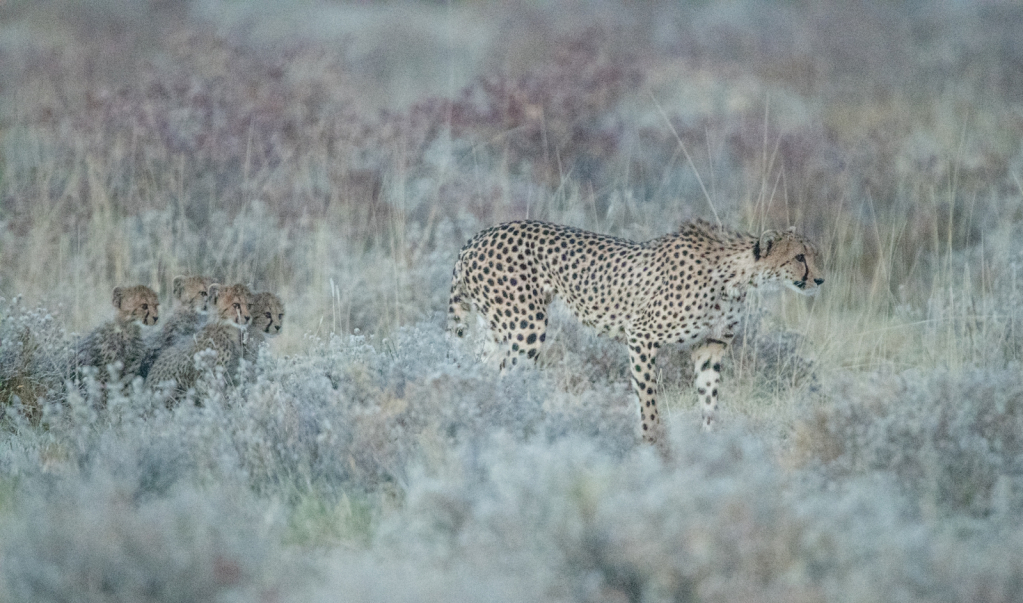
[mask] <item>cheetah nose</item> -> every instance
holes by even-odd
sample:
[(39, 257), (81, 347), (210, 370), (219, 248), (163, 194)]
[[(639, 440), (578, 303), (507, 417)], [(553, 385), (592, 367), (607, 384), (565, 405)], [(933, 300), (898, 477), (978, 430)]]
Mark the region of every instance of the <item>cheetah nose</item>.
[(824, 283), (825, 279), (821, 278), (815, 278), (814, 281), (818, 286)]

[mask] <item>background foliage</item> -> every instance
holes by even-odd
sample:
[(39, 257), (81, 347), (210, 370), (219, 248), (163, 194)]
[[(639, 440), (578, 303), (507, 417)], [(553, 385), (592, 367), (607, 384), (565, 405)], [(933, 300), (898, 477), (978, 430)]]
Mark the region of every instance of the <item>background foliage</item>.
[[(1023, 210), (1023, 11), (1016, 2), (741, 1), (729, 2), (304, 2), (188, 0), (6, 1), (0, 10), (0, 599), (15, 601), (443, 600), (688, 601), (1013, 601), (1023, 599), (1023, 394), (1020, 296)], [(752, 301), (726, 367), (721, 432), (700, 434), (686, 352), (668, 349), (661, 367), (672, 460), (637, 444), (624, 345), (596, 337), (557, 305), (540, 367), (500, 376), (476, 359), (479, 340), (451, 343), (443, 334), (451, 266), (462, 243), (481, 227), (529, 216), (637, 239), (665, 234), (686, 218), (701, 217), (753, 232), (794, 225), (820, 244), (828, 279), (817, 299), (768, 294)], [(210, 376), (198, 403), (170, 411), (138, 382), (65, 384), (66, 367), (77, 338), (111, 316), (109, 293), (116, 284), (147, 283), (169, 304), (170, 280), (180, 273), (201, 273), (278, 292), (288, 306), (284, 331), (234, 389)]]

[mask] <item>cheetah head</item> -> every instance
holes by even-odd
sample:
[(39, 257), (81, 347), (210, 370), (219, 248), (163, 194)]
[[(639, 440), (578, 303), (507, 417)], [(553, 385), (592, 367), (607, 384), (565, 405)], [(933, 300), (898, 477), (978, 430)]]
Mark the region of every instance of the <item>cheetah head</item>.
[(251, 293), (245, 285), (237, 284), (228, 286), (212, 283), (209, 287), (209, 302), (215, 308), (218, 320), (242, 328), (247, 326), (251, 318), (249, 306), (251, 297)]
[(137, 321), (146, 326), (152, 326), (157, 323), (159, 316), (158, 311), (159, 303), (157, 295), (151, 288), (141, 285), (129, 287), (114, 287), (112, 295), (112, 302), (117, 312), (117, 321), (124, 323), (128, 323)]
[(820, 255), (815, 245), (795, 232), (793, 227), (784, 232), (766, 231), (755, 244), (753, 249), (755, 262), (767, 271), (761, 275), (764, 282), (778, 282), (803, 295), (814, 295), (825, 280), (823, 273), (819, 266)]
[(173, 280), (172, 289), (174, 297), (181, 306), (195, 311), (204, 313), (208, 310), (209, 288), (212, 282), (209, 278), (197, 276), (176, 276)]
[(278, 296), (269, 292), (262, 292), (254, 295), (250, 307), (252, 318), (251, 328), (257, 329), (269, 336), (275, 336), (281, 331), (284, 314), (284, 305)]

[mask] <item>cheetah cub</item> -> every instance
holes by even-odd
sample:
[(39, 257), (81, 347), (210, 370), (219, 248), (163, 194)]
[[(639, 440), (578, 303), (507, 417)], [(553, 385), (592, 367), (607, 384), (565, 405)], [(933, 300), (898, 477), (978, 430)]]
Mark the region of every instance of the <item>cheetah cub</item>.
[(205, 349), (215, 352), (214, 365), (222, 367), (233, 377), (243, 350), (243, 336), (251, 317), (249, 309), (250, 293), (246, 286), (239, 284), (228, 286), (213, 284), (208, 287), (209, 302), (215, 313), (208, 323), (192, 338), (181, 341), (162, 352), (153, 364), (146, 379), (146, 386), (153, 387), (173, 381), (175, 399), (197, 383), (199, 375), (194, 356)]
[(98, 379), (105, 382), (109, 376), (106, 367), (117, 362), (122, 363), (121, 375), (129, 379), (139, 374), (145, 351), (143, 336), (143, 327), (151, 327), (157, 323), (159, 302), (156, 293), (148, 286), (138, 285), (130, 287), (114, 287), (112, 294), (112, 303), (116, 311), (115, 319), (102, 325), (81, 340), (76, 351), (73, 377), (80, 378), (80, 368), (88, 366), (98, 367)]
[(657, 386), (656, 355), (662, 344), (676, 342), (690, 348), (695, 370), (695, 386), (702, 405), (702, 427), (709, 431), (716, 418), (722, 356), (734, 335), (749, 289), (780, 283), (801, 294), (813, 295), (824, 281), (817, 247), (793, 231), (768, 231), (757, 237), (695, 220), (683, 224), (679, 231), (642, 243), (538, 221), (521, 221), (502, 224), (478, 233), (462, 249), (454, 268), (449, 308), (449, 329), (461, 338), (466, 314), (475, 308), (486, 318), (492, 339), (506, 351), (500, 368), (514, 366), (520, 357), (535, 359), (545, 339), (548, 320), (547, 308), (554, 296), (560, 297), (582, 323), (627, 342), (633, 387), (638, 397), (641, 432), (645, 441), (657, 442), (662, 430), (656, 403)]
[(172, 292), (175, 305), (173, 313), (162, 323), (162, 328), (146, 341), (147, 352), (141, 367), (140, 374), (145, 378), (160, 353), (183, 339), (192, 337), (206, 324), (208, 312), (208, 291), (213, 279), (199, 276), (176, 276), (172, 282)]
[(253, 295), (250, 306), (252, 319), (246, 330), (243, 342), (243, 358), (250, 363), (254, 363), (258, 359), (259, 349), (270, 338), (276, 337), (280, 332), (284, 315), (284, 305), (278, 296), (270, 292), (261, 292)]
[(161, 348), (170, 346), (183, 338), (192, 336), (204, 326), (207, 320), (209, 295), (209, 288), (213, 284), (211, 278), (199, 276), (178, 276), (173, 279), (172, 288), (173, 296), (176, 303), (175, 310), (163, 325), (160, 341)]

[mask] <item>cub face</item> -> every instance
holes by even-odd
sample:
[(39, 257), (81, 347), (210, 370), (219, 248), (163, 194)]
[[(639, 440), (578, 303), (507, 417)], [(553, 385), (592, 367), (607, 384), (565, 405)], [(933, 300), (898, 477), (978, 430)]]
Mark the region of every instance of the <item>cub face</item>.
[(146, 326), (152, 326), (156, 324), (159, 318), (159, 303), (157, 295), (150, 287), (140, 285), (129, 287), (114, 287), (112, 294), (112, 303), (117, 311), (117, 321), (124, 323), (137, 321)]
[(769, 231), (763, 234), (754, 248), (754, 256), (757, 261), (767, 262), (770, 267), (770, 280), (778, 281), (787, 287), (803, 295), (814, 295), (825, 280), (820, 264), (820, 255), (813, 243), (791, 230), (783, 232)]
[(276, 336), (281, 331), (284, 314), (284, 306), (279, 297), (270, 292), (262, 292), (254, 295), (250, 306), (252, 321), (250, 328), (257, 329), (269, 336)]
[(186, 276), (180, 275), (173, 278), (172, 289), (173, 295), (179, 306), (198, 312), (204, 312), (208, 311), (209, 289), (213, 279), (199, 276)]
[(240, 328), (247, 326), (251, 318), (249, 306), (251, 297), (251, 293), (245, 285), (239, 284), (227, 286), (212, 283), (209, 287), (209, 304), (215, 309), (218, 320), (232, 324)]

